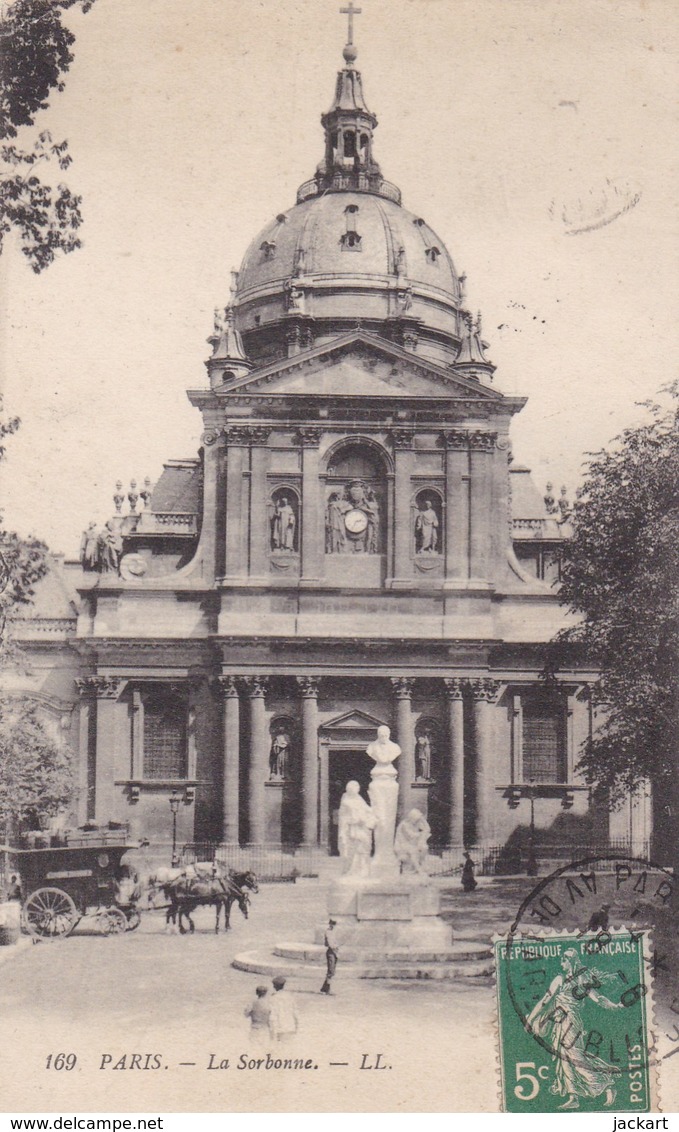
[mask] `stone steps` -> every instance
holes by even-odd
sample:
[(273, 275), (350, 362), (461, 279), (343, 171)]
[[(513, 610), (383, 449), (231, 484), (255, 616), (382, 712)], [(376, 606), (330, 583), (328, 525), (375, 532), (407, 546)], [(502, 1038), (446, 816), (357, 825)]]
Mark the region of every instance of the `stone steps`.
[[(341, 964), (365, 966), (374, 963), (396, 963), (408, 965), (417, 964), (456, 962), (467, 962), (486, 959), (492, 954), (490, 946), (483, 943), (467, 942), (455, 942), (449, 947), (444, 949), (411, 951), (405, 948), (395, 948), (383, 951), (377, 950), (359, 950), (346, 946), (342, 947), (340, 953)], [(307, 943), (286, 942), (275, 945), (273, 952), (276, 957), (321, 965), (325, 964), (326, 950), (323, 945)]]
[[(494, 973), (492, 958), (481, 961), (471, 961), (467, 960), (423, 962), (418, 956), (407, 962), (385, 961), (380, 958), (379, 962), (360, 964), (340, 962), (339, 968), (340, 976), (361, 979), (384, 979), (429, 981), (489, 979)], [(237, 955), (231, 965), (236, 969), (248, 973), (272, 976), (283, 975), (287, 977), (319, 980), (324, 968), (314, 961), (299, 962), (265, 951), (249, 951)]]

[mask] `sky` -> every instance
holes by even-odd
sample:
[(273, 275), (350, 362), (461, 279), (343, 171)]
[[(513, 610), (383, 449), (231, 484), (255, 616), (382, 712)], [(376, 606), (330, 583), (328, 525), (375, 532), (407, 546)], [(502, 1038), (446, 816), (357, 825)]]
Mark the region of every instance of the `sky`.
[[(320, 115), (330, 104), (347, 27), (336, 0), (97, 0), (90, 12), (66, 14), (76, 37), (74, 65), (35, 126), (69, 141), (73, 164), (60, 178), (83, 197), (83, 247), (36, 276), (11, 241), (1, 260), (0, 360), (5, 408), (23, 420), (1, 472), (6, 527), (43, 537), (54, 551), (75, 555), (86, 523), (110, 517), (115, 480), (158, 480), (164, 460), (195, 455), (202, 428), (184, 390), (205, 384), (213, 310), (229, 299), (230, 275), (258, 230), (294, 203), (296, 187), (311, 176), (324, 151)], [(380, 120), (373, 147), (385, 177), (401, 187), (404, 205), (432, 225), (467, 278), (467, 303), (481, 313), (498, 389), (530, 398), (512, 426), (515, 460), (533, 468), (537, 484), (578, 486), (584, 457), (644, 417), (637, 403), (653, 396), (675, 374), (679, 342), (673, 300), (679, 283), (676, 198), (677, 162), (675, 101), (679, 20), (670, 0), (361, 0), (354, 33), (367, 102)]]

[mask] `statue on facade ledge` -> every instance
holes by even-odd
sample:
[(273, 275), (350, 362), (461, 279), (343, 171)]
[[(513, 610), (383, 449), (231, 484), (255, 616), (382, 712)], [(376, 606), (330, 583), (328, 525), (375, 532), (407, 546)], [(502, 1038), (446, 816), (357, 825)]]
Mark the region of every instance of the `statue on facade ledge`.
[(97, 531), (96, 523), (92, 520), (81, 536), (80, 561), (84, 570), (105, 573), (109, 572), (118, 573), (123, 549), (123, 540), (114, 520), (108, 520), (101, 532)]

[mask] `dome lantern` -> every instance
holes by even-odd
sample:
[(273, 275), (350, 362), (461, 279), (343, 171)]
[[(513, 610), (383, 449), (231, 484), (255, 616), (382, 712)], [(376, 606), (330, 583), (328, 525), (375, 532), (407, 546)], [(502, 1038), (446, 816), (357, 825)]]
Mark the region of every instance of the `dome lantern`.
[(353, 17), (361, 12), (361, 8), (355, 8), (352, 1), (348, 7), (339, 10), (349, 18), (348, 39), (343, 51), (345, 66), (338, 72), (334, 97), (331, 107), (320, 119), (325, 133), (325, 156), (317, 169), (315, 177), (301, 186), (297, 194), (298, 203), (325, 192), (353, 190), (384, 196), (400, 204), (401, 196), (399, 189), (383, 179), (380, 169), (372, 154), (373, 132), (378, 123), (375, 115), (369, 110), (364, 96), (361, 73), (354, 67), (358, 52), (353, 41)]

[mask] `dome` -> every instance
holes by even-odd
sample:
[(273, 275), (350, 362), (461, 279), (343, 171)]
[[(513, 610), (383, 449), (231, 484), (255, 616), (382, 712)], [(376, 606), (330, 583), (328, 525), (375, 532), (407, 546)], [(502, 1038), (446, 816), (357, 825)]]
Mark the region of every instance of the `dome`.
[(354, 68), (356, 49), (351, 45), (351, 56), (338, 74), (333, 105), (321, 118), (325, 133), (325, 153), (314, 178), (300, 186), (295, 207), (280, 213), (252, 240), (239, 271), (232, 305), (234, 328), (241, 336), (247, 356), (256, 364), (314, 344), (318, 345), (360, 325), (446, 366), (455, 362), (464, 330), (461, 283), (446, 247), (430, 226), (420, 217), (401, 206), (399, 189), (383, 179), (372, 152), (372, 134), (378, 120), (366, 107), (360, 73)]
[(459, 339), (458, 319), (462, 291), (452, 260), (442, 241), (424, 220), (385, 197), (363, 192), (342, 191), (313, 197), (278, 215), (251, 243), (240, 268), (233, 313), (248, 350), (254, 332), (300, 314), (317, 323), (316, 341), (327, 333), (336, 335), (344, 321), (353, 329), (357, 322), (382, 332), (384, 323), (404, 319), (418, 328), (423, 352), (435, 352), (435, 342), (453, 361)]

